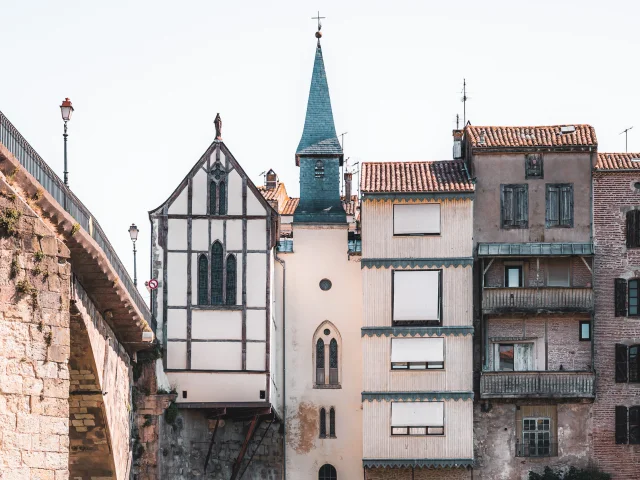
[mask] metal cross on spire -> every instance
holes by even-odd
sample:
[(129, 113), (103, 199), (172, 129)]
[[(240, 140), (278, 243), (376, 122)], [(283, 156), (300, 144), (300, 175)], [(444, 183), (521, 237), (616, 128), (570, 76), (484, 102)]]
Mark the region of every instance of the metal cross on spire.
[(320, 32), (322, 26), (321, 23), (321, 19), (325, 19), (327, 17), (321, 17), (319, 12), (318, 10), (317, 17), (312, 17), (312, 19), (314, 19), (318, 21), (318, 32)]

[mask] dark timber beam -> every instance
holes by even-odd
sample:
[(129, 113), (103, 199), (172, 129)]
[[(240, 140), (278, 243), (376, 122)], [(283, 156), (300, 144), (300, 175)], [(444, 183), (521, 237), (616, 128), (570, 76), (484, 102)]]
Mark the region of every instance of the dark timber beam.
[(260, 422), (261, 418), (259, 415), (254, 415), (244, 440), (242, 447), (234, 464), (230, 480), (236, 480), (243, 460), (247, 450), (248, 446), (252, 439)]

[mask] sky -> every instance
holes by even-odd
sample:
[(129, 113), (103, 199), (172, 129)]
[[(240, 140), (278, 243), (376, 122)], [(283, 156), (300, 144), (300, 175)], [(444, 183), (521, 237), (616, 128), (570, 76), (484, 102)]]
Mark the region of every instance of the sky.
[(0, 109), (61, 178), (63, 170), (62, 122), (58, 105), (68, 96), (76, 109), (69, 125), (69, 187), (97, 218), (128, 270), (133, 271), (132, 247), (127, 230), (132, 221), (138, 225), (138, 285), (149, 279), (150, 226), (147, 212), (164, 202), (215, 138), (215, 113), (222, 115), (224, 142), (256, 184), (263, 184), (261, 173), (273, 167), (293, 197), (298, 194), (298, 173), (293, 156), (302, 132), (315, 50), (316, 11), (324, 15), (322, 44), (337, 132), (344, 133), (344, 152), (350, 164), (366, 161), (450, 160), (457, 113), (462, 117), (462, 79), (468, 82), (467, 118), (473, 125), (542, 125), (588, 123), (596, 128), (600, 151), (625, 151), (623, 130), (629, 126), (629, 151), (640, 151), (640, 98), (636, 90), (640, 41), (637, 30), (640, 2), (583, 0), (473, 1), (285, 0), (281, 1), (153, 0), (94, 2), (80, 1), (0, 0), (1, 36)]

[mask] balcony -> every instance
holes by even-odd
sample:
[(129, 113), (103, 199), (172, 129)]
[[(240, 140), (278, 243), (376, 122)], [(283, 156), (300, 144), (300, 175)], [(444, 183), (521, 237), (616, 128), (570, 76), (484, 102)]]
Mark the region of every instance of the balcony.
[(542, 312), (546, 311), (555, 312), (590, 312), (594, 309), (593, 290), (589, 287), (579, 288), (571, 287), (510, 288), (501, 288), (485, 287), (483, 291), (482, 308), (484, 313), (533, 312)]
[(497, 372), (482, 372), (481, 377), (480, 390), (481, 398), (594, 398), (595, 373), (586, 371), (531, 371), (509, 372), (501, 371)]

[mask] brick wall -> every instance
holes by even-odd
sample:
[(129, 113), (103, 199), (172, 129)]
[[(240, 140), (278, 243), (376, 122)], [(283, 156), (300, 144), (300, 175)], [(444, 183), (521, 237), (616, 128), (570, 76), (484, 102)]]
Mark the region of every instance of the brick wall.
[[(506, 261), (507, 263), (512, 262), (522, 262), (524, 269), (524, 287), (546, 286), (547, 280), (547, 265), (555, 260), (548, 258), (540, 258), (538, 270), (536, 258), (526, 258)], [(592, 284), (592, 274), (580, 258), (572, 258), (570, 267), (571, 269), (571, 286), (576, 287), (586, 287)], [(504, 287), (505, 271), (505, 260), (501, 259), (495, 259), (487, 272), (485, 279), (485, 287)], [(588, 258), (584, 259), (591, 265), (592, 260)], [(485, 266), (491, 260), (485, 259)]]
[(444, 468), (440, 469), (426, 468), (415, 468), (412, 472), (412, 468), (374, 468), (365, 470), (365, 480), (466, 480), (472, 478), (471, 470), (463, 468)]
[(70, 346), (69, 323), (69, 251), (44, 221), (18, 196), (4, 182), (0, 183), (0, 479), (31, 479), (68, 480), (69, 426), (68, 422), (69, 372), (67, 363)]
[(596, 305), (594, 330), (596, 369), (596, 400), (594, 406), (594, 425), (593, 432), (594, 458), (604, 470), (614, 475), (614, 479), (637, 479), (640, 471), (640, 445), (615, 445), (614, 409), (616, 405), (640, 405), (640, 384), (615, 383), (614, 347), (615, 343), (640, 343), (640, 319), (614, 317), (614, 278), (640, 277), (640, 249), (626, 250), (626, 221), (625, 214), (631, 207), (640, 207), (640, 191), (634, 188), (634, 183), (640, 180), (640, 172), (606, 174), (596, 173), (594, 177), (594, 219), (596, 254), (595, 273), (595, 297)]

